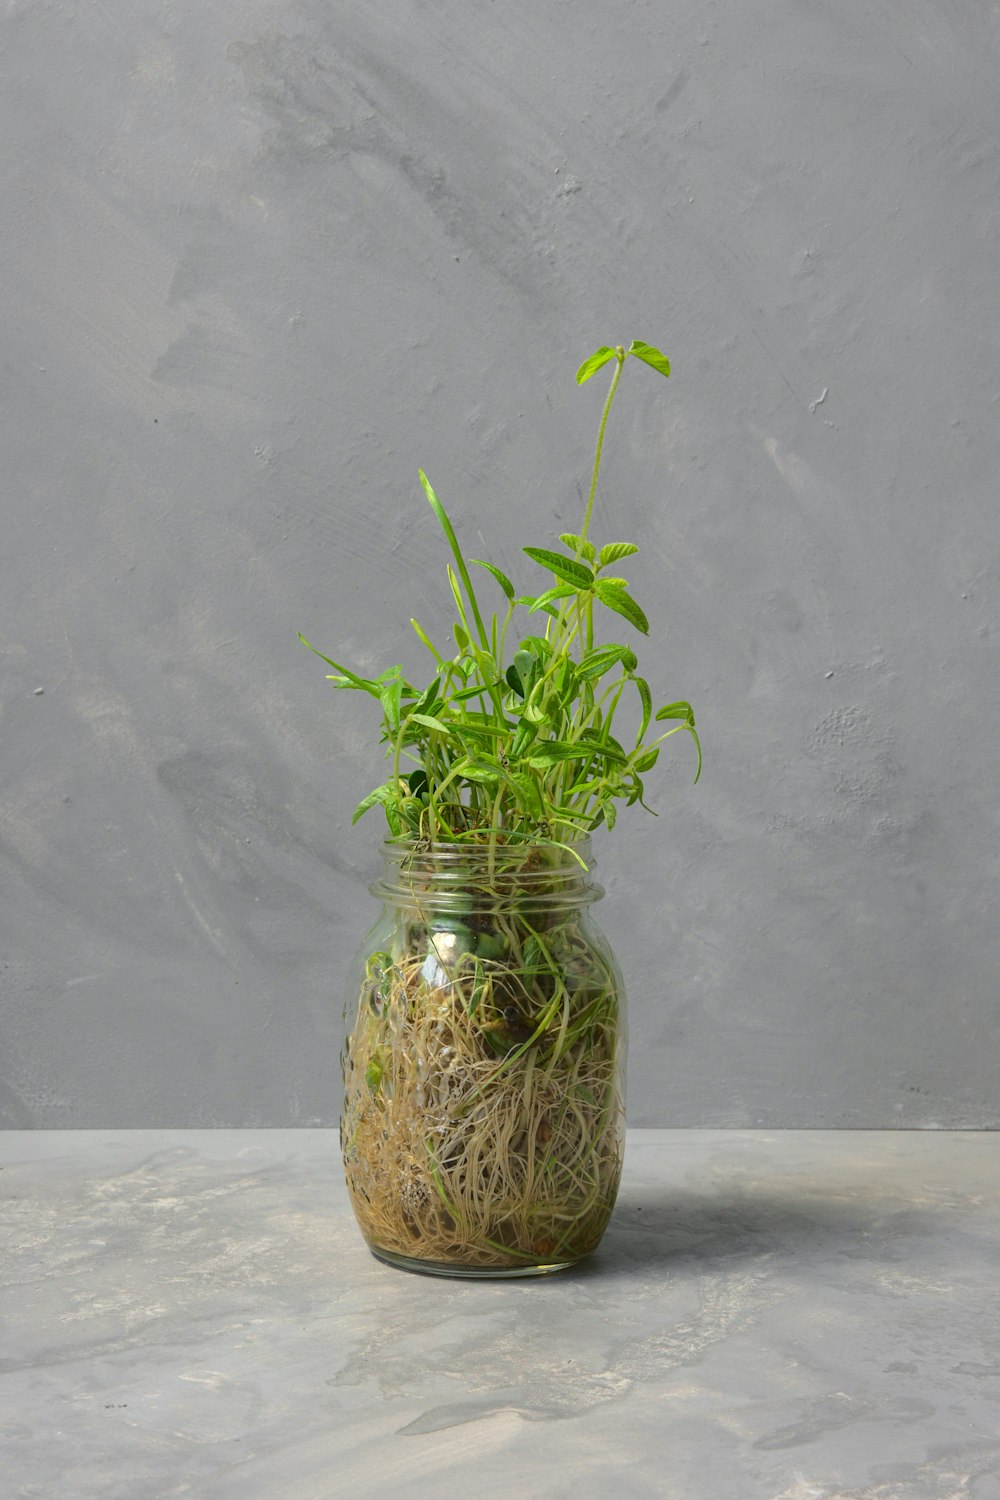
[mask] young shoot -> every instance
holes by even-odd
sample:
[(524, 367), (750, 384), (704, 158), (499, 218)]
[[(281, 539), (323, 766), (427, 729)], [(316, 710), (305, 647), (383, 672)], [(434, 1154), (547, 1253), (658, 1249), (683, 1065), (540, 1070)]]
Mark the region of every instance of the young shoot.
[[(392, 765), (389, 777), (359, 801), (353, 821), (378, 804), (394, 837), (453, 843), (542, 839), (572, 845), (601, 825), (614, 826), (618, 805), (646, 804), (643, 776), (655, 766), (663, 742), (682, 730), (694, 739), (700, 776), (701, 750), (690, 703), (676, 700), (654, 710), (651, 689), (628, 642), (597, 642), (610, 623), (624, 622), (630, 632), (649, 635), (648, 618), (617, 569), (639, 549), (628, 540), (596, 544), (589, 538), (608, 419), (626, 362), (634, 358), (665, 377), (671, 373), (668, 359), (652, 345), (637, 339), (629, 345), (603, 346), (582, 363), (575, 378), (582, 385), (609, 363), (614, 367), (600, 419), (589, 491), (579, 533), (562, 533), (553, 547), (523, 546), (523, 554), (549, 578), (524, 593), (492, 561), (466, 558), (443, 505), (422, 470), (419, 479), (451, 553), (446, 572), (455, 607), (454, 651), (434, 645), (416, 619), (410, 623), (432, 659), (431, 678), (424, 687), (411, 683), (396, 665), (369, 679), (316, 651), (333, 670), (328, 679), (338, 688), (366, 692), (381, 705), (381, 742)], [(637, 701), (641, 721), (633, 743), (624, 743), (615, 724), (625, 694)], [(498, 588), (502, 600), (497, 613), (483, 611), (468, 564), (487, 574), (478, 583)]]

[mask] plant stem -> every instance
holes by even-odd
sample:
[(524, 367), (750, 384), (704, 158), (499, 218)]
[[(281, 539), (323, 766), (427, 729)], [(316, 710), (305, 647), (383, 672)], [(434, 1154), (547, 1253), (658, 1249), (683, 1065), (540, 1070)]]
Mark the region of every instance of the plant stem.
[[(591, 484), (582, 528), (580, 534), (581, 543), (587, 540), (598, 480), (604, 435), (609, 413), (627, 354), (622, 346), (617, 346), (616, 351), (616, 368), (606, 400), (599, 429)], [(578, 548), (576, 554), (578, 561), (582, 553), (582, 548)]]

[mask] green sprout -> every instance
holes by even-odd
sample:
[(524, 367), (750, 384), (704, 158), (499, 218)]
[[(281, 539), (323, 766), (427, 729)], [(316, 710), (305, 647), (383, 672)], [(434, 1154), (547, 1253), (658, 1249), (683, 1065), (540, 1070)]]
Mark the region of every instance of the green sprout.
[[(450, 519), (424, 472), (418, 477), (452, 554), (446, 571), (457, 614), (453, 629), (455, 651), (438, 649), (415, 619), (410, 624), (433, 659), (433, 675), (426, 687), (412, 685), (395, 664), (373, 679), (360, 676), (300, 639), (335, 671), (328, 678), (338, 688), (365, 692), (378, 701), (382, 714), (381, 739), (392, 765), (390, 777), (363, 797), (352, 816), (355, 822), (373, 806), (381, 805), (392, 837), (459, 843), (532, 838), (572, 844), (602, 825), (614, 827), (618, 803), (646, 805), (642, 777), (656, 765), (662, 743), (681, 730), (691, 735), (697, 750), (696, 782), (701, 773), (701, 750), (690, 703), (677, 700), (654, 710), (650, 683), (637, 672), (637, 657), (629, 644), (595, 642), (595, 613), (612, 612), (643, 636), (650, 624), (624, 578), (605, 571), (640, 550), (632, 542), (612, 541), (597, 548), (589, 536), (608, 418), (626, 361), (632, 356), (667, 377), (669, 360), (656, 348), (637, 339), (628, 346), (601, 346), (576, 371), (580, 385), (613, 360), (614, 371), (601, 416), (590, 488), (580, 532), (560, 534), (561, 549), (525, 545), (522, 552), (552, 578), (539, 592), (520, 593), (497, 565), (482, 559), (468, 560), (493, 578), (505, 601), (487, 620)], [(613, 733), (620, 702), (627, 691), (637, 696), (641, 719), (633, 743), (625, 744)]]

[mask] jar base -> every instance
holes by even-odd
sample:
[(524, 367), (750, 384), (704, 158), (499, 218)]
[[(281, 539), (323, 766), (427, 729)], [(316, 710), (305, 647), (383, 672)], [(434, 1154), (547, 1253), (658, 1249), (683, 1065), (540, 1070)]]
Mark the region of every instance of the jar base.
[(512, 1266), (475, 1266), (410, 1258), (401, 1254), (370, 1245), (369, 1249), (376, 1259), (395, 1268), (419, 1274), (462, 1279), (508, 1279), (545, 1276), (567, 1269), (580, 1263), (585, 1257), (564, 1261), (542, 1261), (532, 1264)]

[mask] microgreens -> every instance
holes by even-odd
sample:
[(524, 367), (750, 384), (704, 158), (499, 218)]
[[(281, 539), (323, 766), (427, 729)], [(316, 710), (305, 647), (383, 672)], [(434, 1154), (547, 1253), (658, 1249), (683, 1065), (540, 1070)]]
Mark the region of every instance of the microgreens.
[[(391, 776), (360, 800), (353, 821), (377, 804), (382, 806), (392, 835), (448, 842), (478, 841), (484, 837), (541, 838), (571, 844), (602, 824), (614, 826), (617, 803), (646, 805), (642, 777), (656, 764), (662, 742), (683, 729), (694, 738), (701, 773), (701, 751), (690, 703), (677, 700), (654, 710), (650, 685), (637, 671), (637, 657), (629, 645), (595, 643), (595, 607), (614, 613), (643, 636), (650, 632), (647, 616), (632, 595), (627, 580), (606, 571), (638, 551), (634, 543), (616, 540), (597, 547), (589, 538), (606, 425), (624, 365), (631, 356), (668, 377), (670, 364), (659, 350), (640, 340), (628, 346), (602, 346), (581, 365), (575, 378), (581, 385), (612, 360), (616, 365), (601, 416), (589, 493), (580, 532), (560, 534), (561, 549), (525, 545), (522, 551), (554, 580), (536, 593), (520, 594), (501, 568), (483, 559), (469, 559), (498, 585), (506, 607), (485, 617), (453, 526), (424, 472), (420, 472), (421, 485), (442, 529), (452, 558), (446, 573), (458, 616), (453, 628), (456, 651), (438, 649), (415, 619), (410, 625), (434, 661), (433, 677), (425, 688), (412, 685), (397, 664), (369, 680), (310, 647), (335, 671), (328, 677), (335, 687), (362, 691), (379, 701), (382, 713), (381, 740), (392, 763)], [(616, 714), (627, 689), (637, 696), (641, 719), (633, 744), (625, 744), (612, 733)], [(528, 633), (511, 632), (515, 621), (534, 615)], [(672, 728), (650, 735), (653, 724), (672, 723)]]

